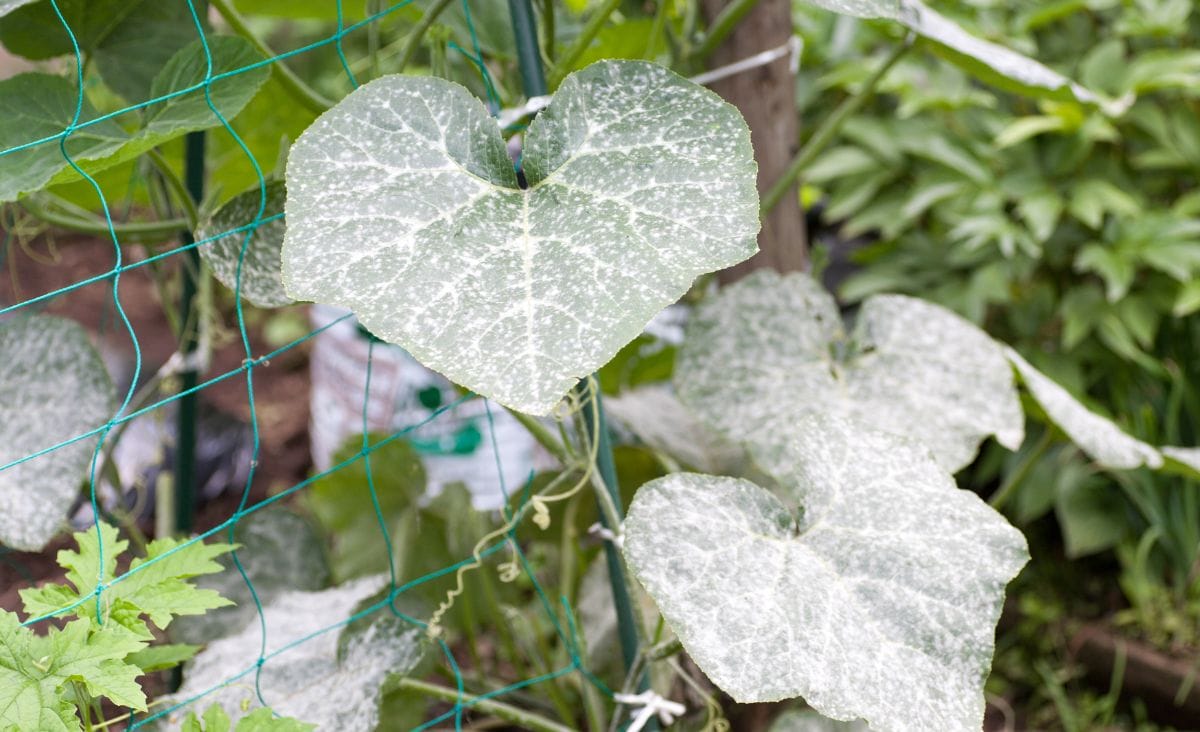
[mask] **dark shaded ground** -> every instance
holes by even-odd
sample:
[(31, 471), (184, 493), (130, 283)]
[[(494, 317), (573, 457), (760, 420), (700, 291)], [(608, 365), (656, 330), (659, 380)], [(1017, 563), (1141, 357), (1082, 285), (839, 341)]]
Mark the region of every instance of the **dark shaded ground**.
[[(307, 348), (302, 345), (254, 369), (255, 402), (261, 438), (261, 451), (248, 505), (305, 478), (309, 465)], [(0, 255), (0, 309), (111, 271), (114, 260), (113, 246), (103, 239), (61, 235), (53, 238), (41, 237), (24, 247), (13, 241)], [(123, 272), (120, 278), (119, 298), (134, 330), (142, 356), (142, 380), (156, 371), (176, 350), (177, 342), (163, 308), (176, 309), (176, 272), (181, 263), (176, 256), (163, 261), (158, 277), (169, 284), (161, 295), (147, 266)], [(111, 277), (14, 311), (16, 316), (36, 312), (68, 317), (86, 326), (124, 394), (135, 364), (133, 344), (114, 307)], [(39, 553), (7, 552), (0, 547), (0, 607), (13, 610), (19, 605), (18, 590), (61, 575), (53, 559), (58, 550), (71, 544), (64, 536)], [(211, 363), (201, 382), (240, 368), (245, 356), (232, 311), (232, 296), (218, 283), (213, 284), (220, 321), (215, 333)], [(201, 390), (202, 408), (213, 408), (243, 423), (250, 419), (245, 373), (240, 373)], [(197, 507), (196, 528), (202, 530), (220, 523), (235, 512), (242, 495), (240, 485)], [(277, 347), (264, 342), (258, 318), (250, 330), (253, 355), (259, 357)], [(126, 265), (148, 256), (144, 248), (132, 246), (123, 250)], [(153, 526), (143, 522), (145, 531)]]

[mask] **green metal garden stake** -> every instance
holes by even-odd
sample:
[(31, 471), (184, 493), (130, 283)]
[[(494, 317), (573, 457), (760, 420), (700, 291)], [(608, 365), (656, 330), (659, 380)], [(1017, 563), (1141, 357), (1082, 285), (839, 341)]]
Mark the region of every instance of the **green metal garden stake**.
[[(517, 52), (519, 67), (526, 97), (544, 96), (549, 93), (541, 58), (536, 26), (531, 0), (509, 0), (509, 5)], [(593, 395), (586, 382), (582, 382), (576, 389), (583, 404), (583, 420), (589, 433), (589, 439), (597, 442), (596, 467), (619, 514), (623, 509), (608, 429), (598, 387)], [(627, 673), (637, 660), (639, 643), (633, 607), (618, 548), (610, 541), (605, 544), (606, 560), (618, 623), (618, 631), (625, 669)], [(616, 532), (620, 527), (609, 526), (602, 509), (600, 513), (602, 526)], [(643, 729), (658, 730), (657, 724), (653, 720)], [(644, 677), (639, 687), (648, 689), (648, 678)]]
[[(198, 393), (188, 391), (197, 386), (199, 374), (193, 367), (181, 373), (181, 389), (184, 393), (179, 400), (175, 457), (175, 516), (174, 527), (177, 534), (191, 533), (194, 524), (195, 502), (195, 468), (197, 407)], [(201, 262), (198, 249), (192, 248), (186, 251), (182, 272), (182, 288), (180, 306), (182, 329), (180, 348), (186, 363), (190, 364), (192, 355), (197, 351), (199, 326), (195, 321), (195, 302), (201, 268)], [(192, 132), (185, 137), (185, 184), (192, 199), (198, 204), (203, 197), (205, 171), (204, 167), (206, 140), (205, 132)], [(193, 231), (184, 231), (181, 236), (185, 245), (194, 243)]]

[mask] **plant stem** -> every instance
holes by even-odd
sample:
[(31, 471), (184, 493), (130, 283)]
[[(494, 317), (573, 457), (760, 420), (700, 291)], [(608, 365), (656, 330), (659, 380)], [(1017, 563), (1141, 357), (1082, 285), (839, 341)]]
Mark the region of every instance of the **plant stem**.
[(563, 442), (556, 438), (548, 428), (535, 418), (506, 407), (509, 413), (530, 433), (533, 438), (565, 467), (575, 462)]
[(847, 119), (872, 97), (879, 82), (912, 45), (910, 39), (898, 47), (866, 81), (858, 93), (845, 99), (823, 122), (799, 151), (785, 172), (772, 186), (762, 198), (760, 214), (764, 218), (792, 187), (803, 171), (832, 141)]
[(412, 60), (420, 47), (426, 32), (448, 6), (452, 0), (438, 0), (438, 2), (425, 13), (414, 27), (405, 42), (398, 64), (397, 73), (402, 72)]
[(543, 0), (542, 24), (543, 26), (544, 45), (543, 52), (546, 59), (551, 63), (555, 63), (555, 45), (556, 23), (554, 5), (554, 0)]
[(150, 149), (148, 156), (155, 168), (161, 175), (173, 195), (175, 200), (183, 209), (187, 223), (185, 228), (194, 233), (199, 224), (199, 216), (197, 204), (193, 199), (182, 179), (170, 165), (163, 155), (156, 149)]
[(1006, 504), (1036, 464), (1054, 442), (1054, 429), (1048, 426), (1035, 446), (1021, 461), (1015, 470), (1009, 474), (1001, 486), (989, 499), (989, 503), (994, 509), (999, 510)]
[(550, 75), (550, 86), (555, 87), (563, 80), (569, 69), (584, 53), (612, 14), (621, 5), (621, 0), (604, 0), (603, 4), (595, 10), (576, 39), (563, 53)]
[(557, 723), (546, 718), (501, 702), (465, 693), (460, 696), (457, 690), (409, 678), (399, 680), (398, 687), (421, 693), (437, 699), (453, 703), (461, 702), (475, 710), (492, 715), (531, 732), (572, 732), (571, 728)]
[(694, 51), (691, 56), (691, 60), (703, 60), (718, 48), (736, 27), (745, 15), (756, 6), (759, 0), (734, 0), (723, 8), (710, 25), (701, 43)]
[[(31, 215), (43, 222), (69, 230), (88, 234), (109, 235), (109, 225), (107, 221), (98, 217), (88, 218), (60, 212), (42, 206), (30, 197), (20, 200), (20, 205)], [(158, 242), (174, 239), (182, 228), (188, 227), (187, 219), (180, 218), (153, 222), (112, 223), (112, 228), (118, 239), (128, 243)]]
[[(277, 60), (272, 64), (279, 73), (278, 80), (284, 88), (306, 108), (315, 114), (321, 114), (333, 105), (331, 101), (309, 86), (281, 60)], [(230, 0), (210, 0), (210, 5), (214, 7), (234, 31), (248, 41), (262, 54), (269, 59), (274, 59), (277, 55), (267, 44), (254, 33), (245, 20), (232, 5)]]

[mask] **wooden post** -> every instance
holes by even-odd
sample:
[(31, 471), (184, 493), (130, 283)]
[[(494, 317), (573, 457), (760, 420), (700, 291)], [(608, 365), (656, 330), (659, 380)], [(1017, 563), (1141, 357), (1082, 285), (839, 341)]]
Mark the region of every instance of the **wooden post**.
[[(785, 56), (772, 63), (713, 83), (712, 88), (741, 111), (751, 131), (755, 156), (759, 166), (757, 184), (761, 195), (784, 173), (799, 147), (799, 129), (794, 78), (790, 71), (790, 59)], [(730, 283), (759, 268), (772, 268), (782, 272), (805, 270), (808, 264), (805, 222), (794, 186), (763, 221), (759, 239), (760, 252), (749, 260), (720, 273), (721, 283)], [(708, 65), (713, 68), (734, 62), (787, 43), (792, 36), (791, 0), (760, 0), (708, 59)], [(710, 23), (731, 0), (702, 0), (702, 11)]]

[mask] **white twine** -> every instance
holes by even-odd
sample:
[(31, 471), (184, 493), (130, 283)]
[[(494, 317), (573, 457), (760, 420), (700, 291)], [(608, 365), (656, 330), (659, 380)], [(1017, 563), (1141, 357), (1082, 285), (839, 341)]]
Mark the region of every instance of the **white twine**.
[[(770, 64), (785, 56), (790, 56), (789, 70), (792, 75), (798, 72), (803, 43), (798, 36), (792, 35), (786, 43), (732, 63), (689, 78), (692, 82), (703, 85), (724, 79)], [(529, 99), (519, 107), (502, 110), (498, 119), (501, 128), (510, 127), (526, 117), (541, 111), (550, 103), (551, 96), (537, 96)]]
[(686, 713), (686, 708), (683, 704), (666, 699), (653, 691), (648, 690), (635, 695), (618, 693), (613, 697), (616, 702), (632, 707), (640, 707), (627, 729), (627, 732), (640, 732), (652, 717), (657, 716), (661, 724), (668, 727), (678, 718)]
[(605, 527), (601, 523), (597, 522), (588, 527), (588, 534), (610, 542), (619, 549), (623, 549), (623, 533), (615, 532)]

